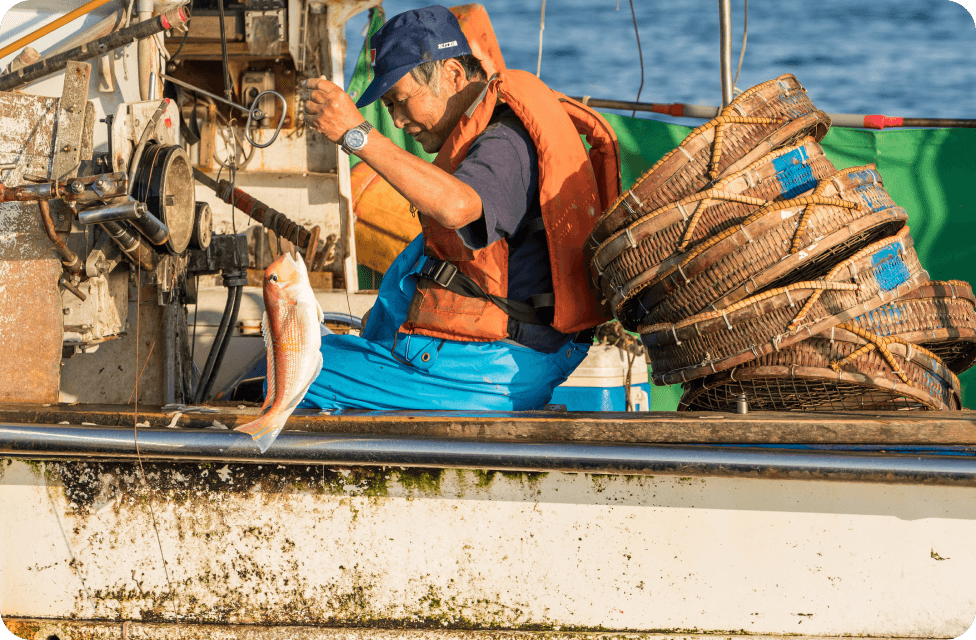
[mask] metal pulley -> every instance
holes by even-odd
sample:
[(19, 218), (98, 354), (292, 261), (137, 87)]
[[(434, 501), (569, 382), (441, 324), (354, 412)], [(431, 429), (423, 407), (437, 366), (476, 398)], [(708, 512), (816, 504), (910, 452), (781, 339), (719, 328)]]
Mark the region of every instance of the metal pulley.
[[(132, 193), (135, 199), (146, 204), (149, 212), (169, 230), (164, 245), (171, 254), (180, 255), (188, 248), (194, 231), (195, 216), (194, 183), (190, 161), (185, 151), (180, 147), (152, 143), (147, 145), (138, 161)], [(155, 236), (146, 235), (155, 244)]]
[(213, 220), (212, 210), (210, 206), (207, 202), (195, 202), (196, 213), (191, 242), (191, 247), (198, 250), (205, 250), (210, 246), (212, 238)]

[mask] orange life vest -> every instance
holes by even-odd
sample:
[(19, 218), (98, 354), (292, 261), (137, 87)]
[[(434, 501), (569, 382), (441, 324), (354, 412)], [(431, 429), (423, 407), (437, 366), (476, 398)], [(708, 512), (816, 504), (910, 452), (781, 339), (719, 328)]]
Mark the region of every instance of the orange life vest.
[[(600, 114), (552, 90), (530, 73), (510, 69), (492, 77), (478, 101), (469, 108), (432, 163), (452, 174), (466, 156), (472, 141), (486, 129), (498, 100), (504, 101), (523, 123), (536, 148), (539, 165), (539, 196), (549, 255), (555, 299), (553, 327), (564, 334), (588, 329), (611, 318), (611, 312), (589, 278), (584, 246), (598, 216), (620, 193), (619, 151), (615, 134)], [(489, 300), (453, 293), (432, 281), (421, 278), (401, 331), (460, 341), (494, 341), (508, 337), (508, 314)], [(421, 214), (426, 254), (452, 263), (462, 273), (475, 281), (485, 293), (505, 298), (508, 293), (508, 244), (504, 238), (480, 250), (468, 250), (456, 232)], [(589, 156), (579, 136), (583, 133), (591, 147)]]

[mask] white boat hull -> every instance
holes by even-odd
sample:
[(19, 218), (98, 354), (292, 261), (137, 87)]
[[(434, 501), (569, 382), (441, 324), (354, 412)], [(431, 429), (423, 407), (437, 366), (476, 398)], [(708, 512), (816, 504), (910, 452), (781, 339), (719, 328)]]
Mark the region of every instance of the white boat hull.
[(119, 621), (158, 622), (150, 638), (173, 632), (174, 622), (217, 625), (192, 629), (210, 638), (227, 624), (442, 629), (461, 636), (473, 629), (548, 630), (570, 635), (590, 631), (954, 638), (971, 626), (976, 609), (976, 488), (740, 478), (505, 473), (473, 471), (145, 462), (146, 487), (137, 462), (30, 462), (8, 459), (1, 464), (2, 616), (6, 619), (47, 619), (45, 629), (61, 628), (60, 638), (73, 637), (68, 619), (97, 621), (89, 628), (119, 630)]

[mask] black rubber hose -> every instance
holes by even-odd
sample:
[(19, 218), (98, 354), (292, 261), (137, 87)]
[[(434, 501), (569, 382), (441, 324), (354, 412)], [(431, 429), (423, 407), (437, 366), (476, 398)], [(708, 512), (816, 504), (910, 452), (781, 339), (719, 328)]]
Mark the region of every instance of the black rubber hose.
[(231, 315), (235, 320), (239, 310), (241, 287), (228, 287), (228, 293), (224, 311), (214, 341), (212, 345), (203, 371), (194, 396), (194, 404), (201, 404), (212, 386), (217, 357), (228, 334), (231, 323)]
[(9, 91), (38, 79), (65, 69), (69, 61), (80, 62), (95, 58), (115, 49), (152, 36), (159, 32), (176, 27), (183, 28), (189, 19), (188, 6), (182, 5), (144, 22), (140, 22), (128, 27), (23, 68), (0, 76), (0, 91)]
[(235, 294), (234, 305), (229, 325), (216, 357), (213, 370), (207, 384), (204, 389), (203, 398), (207, 398), (210, 394), (214, 385), (228, 347), (233, 334), (233, 328), (236, 324), (237, 319), (243, 294), (243, 286), (234, 286)]

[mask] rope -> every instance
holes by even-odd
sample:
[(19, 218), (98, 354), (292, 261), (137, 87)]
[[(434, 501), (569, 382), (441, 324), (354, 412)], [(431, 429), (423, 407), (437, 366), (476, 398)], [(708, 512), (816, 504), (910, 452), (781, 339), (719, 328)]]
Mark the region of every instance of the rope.
[(688, 197), (679, 202), (676, 206), (681, 206), (696, 200), (700, 201), (689, 221), (687, 226), (677, 246), (677, 251), (684, 251), (690, 243), (695, 230), (706, 209), (705, 203), (709, 200), (719, 200), (762, 207), (770, 203), (766, 199), (759, 198), (732, 193), (713, 188)]
[[(848, 267), (862, 257), (894, 242), (900, 242), (902, 234), (900, 231), (897, 235), (872, 244), (866, 247), (847, 260), (835, 266), (823, 279), (827, 281), (831, 280), (843, 269)], [(810, 296), (789, 326), (788, 329), (793, 332), (822, 294), (819, 290), (815, 292)], [(902, 229), (907, 233), (907, 226)]]
[[(832, 361), (829, 366), (840, 374), (842, 366), (851, 362), (861, 356), (871, 352), (877, 350), (882, 357), (896, 375), (906, 384), (913, 386), (908, 377), (894, 359), (893, 355), (888, 348), (888, 344), (895, 343), (902, 344), (910, 347), (914, 346), (903, 339), (896, 336), (882, 337), (851, 324), (843, 323), (838, 328), (844, 329), (865, 340), (869, 343), (862, 346), (852, 353), (840, 360)], [(935, 355), (921, 347), (916, 347), (921, 351), (933, 356)]]
[[(838, 283), (821, 280), (794, 283), (783, 287), (766, 291), (744, 299), (721, 310), (712, 311), (692, 316), (673, 325), (676, 328), (684, 328), (705, 321), (721, 317), (726, 314), (796, 289), (813, 289), (815, 294), (826, 290), (855, 291), (860, 289), (860, 285), (852, 283)], [(654, 332), (653, 328), (646, 333)]]
[[(713, 143), (712, 154), (711, 159), (708, 165), (708, 171), (709, 177), (713, 180), (717, 179), (720, 172), (719, 166), (723, 153), (722, 146), (724, 141), (725, 129), (729, 124), (779, 124), (785, 122), (785, 118), (779, 118), (727, 116), (723, 114), (715, 118), (705, 126), (712, 125), (715, 129), (715, 137)], [(732, 105), (726, 109), (727, 112)]]
[[(810, 197), (822, 199), (815, 204), (824, 204), (843, 207), (850, 209), (862, 210), (860, 204), (854, 203), (841, 199), (827, 198), (822, 195), (829, 185), (836, 179), (847, 175), (853, 172), (861, 169), (861, 167), (853, 167), (836, 172), (829, 178), (824, 180), (819, 183)], [(789, 254), (795, 254), (799, 251), (801, 242), (801, 237), (805, 231), (813, 212), (809, 206), (805, 206), (801, 214), (793, 237)]]

